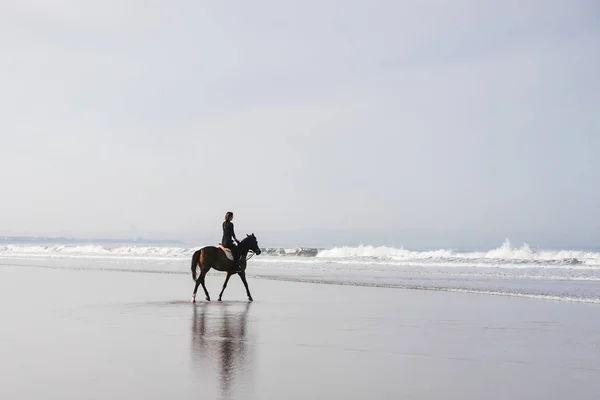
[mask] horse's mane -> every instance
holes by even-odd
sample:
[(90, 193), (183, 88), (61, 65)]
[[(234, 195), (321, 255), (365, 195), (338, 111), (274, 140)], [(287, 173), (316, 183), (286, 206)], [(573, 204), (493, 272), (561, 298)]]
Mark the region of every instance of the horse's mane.
[(248, 245), (252, 240), (256, 240), (256, 238), (252, 235), (248, 235), (243, 239), (241, 240), (238, 246), (238, 248), (243, 246), (244, 250), (245, 249), (247, 248), (249, 251), (250, 246)]

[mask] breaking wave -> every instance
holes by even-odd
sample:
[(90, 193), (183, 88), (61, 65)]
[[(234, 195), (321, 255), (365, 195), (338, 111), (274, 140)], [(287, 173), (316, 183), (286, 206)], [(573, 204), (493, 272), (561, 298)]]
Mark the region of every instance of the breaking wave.
[(76, 258), (119, 258), (152, 259), (157, 260), (187, 258), (191, 257), (196, 248), (168, 247), (142, 246), (123, 246), (111, 247), (99, 245), (6, 245), (0, 247), (0, 257), (48, 257), (53, 258), (57, 257)]
[(404, 262), (454, 262), (462, 264), (466, 262), (490, 264), (502, 264), (506, 263), (517, 264), (578, 265), (576, 264), (596, 265), (600, 267), (600, 253), (574, 250), (562, 250), (558, 251), (534, 250), (524, 243), (521, 247), (514, 248), (507, 239), (500, 247), (484, 252), (458, 252), (448, 249), (443, 249), (431, 251), (414, 251), (401, 248), (365, 246), (351, 247), (342, 247), (318, 251), (317, 257), (326, 259), (369, 260)]

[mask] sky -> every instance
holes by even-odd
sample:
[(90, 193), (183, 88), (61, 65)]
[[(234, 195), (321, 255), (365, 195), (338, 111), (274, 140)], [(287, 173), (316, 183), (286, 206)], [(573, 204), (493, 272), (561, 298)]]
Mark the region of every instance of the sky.
[(597, 245), (600, 241), (600, 35), (600, 5), (596, 0), (548, 1), (423, 0), (419, 1), (139, 1), (3, 0), (0, 4), (0, 136), (0, 234), (142, 235), (220, 240), (220, 224), (226, 211), (234, 211), (237, 233), (262, 233), (270, 240), (360, 242), (367, 244), (423, 245), (438, 243), (495, 242), (508, 238), (543, 244)]

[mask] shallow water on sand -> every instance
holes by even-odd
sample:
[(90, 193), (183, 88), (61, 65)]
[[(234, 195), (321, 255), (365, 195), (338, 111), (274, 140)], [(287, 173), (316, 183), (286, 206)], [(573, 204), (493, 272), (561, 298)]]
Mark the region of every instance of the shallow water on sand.
[[(166, 398), (249, 399), (312, 399), (417, 398), (557, 399), (562, 398), (597, 399), (600, 394), (600, 326), (597, 305), (452, 293), (311, 284), (250, 279), (249, 285), (256, 302), (247, 303), (242, 283), (233, 277), (221, 303), (200, 301), (194, 305), (188, 301), (193, 284), (189, 276), (162, 274), (34, 268), (4, 265), (0, 267), (0, 372), (0, 399), (162, 399)], [(224, 275), (209, 275), (206, 282), (213, 298), (218, 294)]]

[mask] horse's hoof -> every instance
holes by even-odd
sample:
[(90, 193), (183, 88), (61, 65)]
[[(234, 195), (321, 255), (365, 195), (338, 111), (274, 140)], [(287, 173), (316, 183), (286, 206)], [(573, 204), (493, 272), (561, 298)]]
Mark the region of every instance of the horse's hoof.
[(206, 300), (210, 302), (211, 301), (209, 297), (206, 297)]
[(247, 299), (251, 302), (253, 302), (253, 298), (251, 297), (250, 297)]
[(221, 302), (223, 300), (220, 298), (218, 298), (218, 301)]
[(191, 301), (193, 303), (195, 303), (195, 296), (192, 296)]

